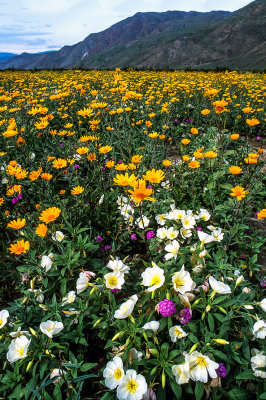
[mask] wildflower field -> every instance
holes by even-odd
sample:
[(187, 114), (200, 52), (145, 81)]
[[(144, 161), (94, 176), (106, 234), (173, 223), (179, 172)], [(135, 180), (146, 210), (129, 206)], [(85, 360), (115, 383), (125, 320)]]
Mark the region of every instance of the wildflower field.
[(263, 348), (266, 332), (265, 313), (266, 309), (265, 242), (266, 195), (265, 182), (265, 109), (266, 75), (247, 73), (116, 71), (0, 71), (0, 277), (0, 399), (75, 399), (130, 400), (213, 399), (265, 399), (266, 357)]

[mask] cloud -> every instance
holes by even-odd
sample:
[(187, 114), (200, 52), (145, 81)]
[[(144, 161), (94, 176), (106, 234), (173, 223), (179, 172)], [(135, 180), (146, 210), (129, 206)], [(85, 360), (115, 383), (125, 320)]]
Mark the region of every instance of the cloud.
[(84, 0), (27, 0), (22, 0), (22, 3), (26, 12), (29, 13), (41, 15), (41, 14), (48, 15), (52, 15), (65, 14), (71, 9), (76, 6)]

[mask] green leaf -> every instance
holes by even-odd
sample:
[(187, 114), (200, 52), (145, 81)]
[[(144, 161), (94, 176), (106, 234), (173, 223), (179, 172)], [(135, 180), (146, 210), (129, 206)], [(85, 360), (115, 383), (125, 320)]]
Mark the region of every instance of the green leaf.
[(214, 326), (215, 326), (213, 317), (209, 314), (208, 313), (208, 318), (207, 316), (209, 327), (210, 327), (210, 331), (213, 332), (214, 330)]
[(85, 363), (87, 364), (83, 364), (81, 367), (81, 370), (84, 371), (84, 372), (89, 370), (90, 369), (95, 368), (93, 367), (97, 366), (97, 363)]
[(204, 384), (201, 382), (197, 381), (195, 387), (195, 394), (196, 400), (200, 400), (202, 397), (204, 393)]
[(247, 370), (242, 372), (236, 376), (236, 379), (255, 379), (254, 374), (252, 370)]
[(182, 389), (181, 385), (179, 385), (175, 382), (171, 382), (170, 384), (173, 391), (176, 399), (179, 400), (183, 399), (182, 398)]

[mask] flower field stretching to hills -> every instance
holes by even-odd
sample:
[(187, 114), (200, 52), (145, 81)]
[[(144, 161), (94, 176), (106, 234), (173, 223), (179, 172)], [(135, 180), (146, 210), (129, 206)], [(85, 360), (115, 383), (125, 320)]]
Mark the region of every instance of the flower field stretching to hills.
[(202, 399), (265, 399), (266, 357), (263, 346), (266, 333), (265, 313), (266, 309), (265, 242), (266, 195), (265, 182), (265, 110), (266, 82), (264, 74), (236, 73), (121, 71), (0, 71), (0, 277), (0, 399), (58, 400), (73, 399), (131, 400)]

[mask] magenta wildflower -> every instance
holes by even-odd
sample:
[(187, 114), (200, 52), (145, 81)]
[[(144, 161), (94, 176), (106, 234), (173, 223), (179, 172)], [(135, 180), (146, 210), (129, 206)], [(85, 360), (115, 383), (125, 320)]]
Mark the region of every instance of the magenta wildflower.
[(130, 239), (135, 241), (136, 239), (137, 241), (137, 237), (136, 233), (132, 233), (134, 234), (131, 234)]
[(98, 242), (102, 242), (103, 240), (103, 238), (102, 237), (98, 235), (96, 238), (97, 243)]
[(149, 240), (155, 237), (155, 235), (154, 231), (150, 230), (152, 231), (148, 231), (146, 235), (147, 239)]
[(114, 288), (115, 289), (111, 289), (111, 293), (115, 293), (120, 291), (120, 289)]
[(183, 324), (187, 324), (190, 320), (192, 316), (192, 312), (190, 308), (187, 307), (183, 309), (179, 314), (179, 318), (181, 323)]
[(171, 300), (165, 299), (159, 303), (159, 311), (162, 316), (167, 317), (173, 315), (176, 311), (175, 305)]
[(217, 375), (223, 378), (227, 377), (226, 376), (226, 367), (224, 363), (220, 363), (218, 368), (216, 370)]

